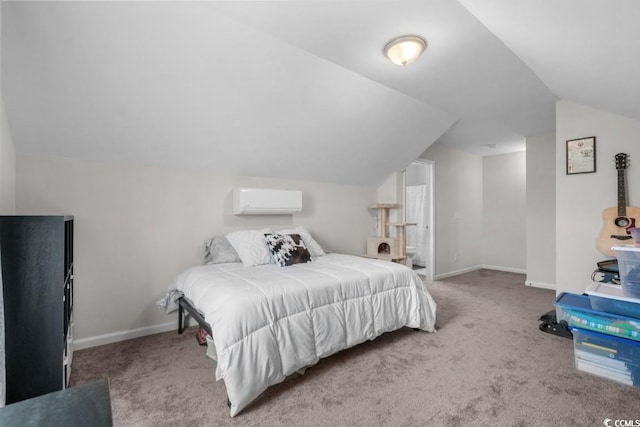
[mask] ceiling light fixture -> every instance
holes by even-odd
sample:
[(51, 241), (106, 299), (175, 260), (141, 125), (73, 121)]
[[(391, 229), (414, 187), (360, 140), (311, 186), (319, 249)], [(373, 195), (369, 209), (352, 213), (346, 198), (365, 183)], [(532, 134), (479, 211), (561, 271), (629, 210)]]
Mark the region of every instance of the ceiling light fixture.
[(409, 36), (405, 36), (397, 38), (389, 42), (384, 48), (384, 54), (393, 62), (398, 65), (405, 66), (415, 61), (425, 49), (427, 44), (423, 38), (413, 35)]

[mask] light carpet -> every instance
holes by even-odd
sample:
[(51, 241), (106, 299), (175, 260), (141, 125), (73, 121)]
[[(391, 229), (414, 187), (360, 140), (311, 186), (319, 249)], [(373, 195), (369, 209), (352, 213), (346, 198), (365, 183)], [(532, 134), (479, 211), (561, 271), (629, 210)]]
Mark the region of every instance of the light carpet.
[(114, 420), (116, 426), (435, 426), (604, 426), (604, 420), (640, 420), (640, 390), (577, 371), (574, 367), (572, 340), (541, 332), (538, 328), (540, 315), (553, 309), (554, 291), (524, 287), (524, 275), (488, 270), (480, 270), (427, 284), (438, 305), (436, 333), (417, 332), (407, 329), (385, 334), (376, 339), (322, 360), (303, 375), (295, 375), (272, 387), (236, 417), (229, 417), (224, 384), (214, 380), (214, 363), (205, 356), (205, 347), (197, 345), (192, 328), (183, 334), (165, 333), (79, 351), (74, 354), (71, 384), (79, 384), (103, 377), (109, 377)]

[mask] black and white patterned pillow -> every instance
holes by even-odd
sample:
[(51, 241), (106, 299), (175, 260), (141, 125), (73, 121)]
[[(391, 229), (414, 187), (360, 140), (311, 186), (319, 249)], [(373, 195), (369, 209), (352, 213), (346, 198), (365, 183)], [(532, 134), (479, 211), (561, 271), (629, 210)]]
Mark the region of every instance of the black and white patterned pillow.
[(310, 262), (311, 260), (311, 256), (302, 238), (297, 234), (265, 234), (265, 238), (268, 246), (272, 254), (276, 264), (280, 266), (289, 266), (294, 264)]

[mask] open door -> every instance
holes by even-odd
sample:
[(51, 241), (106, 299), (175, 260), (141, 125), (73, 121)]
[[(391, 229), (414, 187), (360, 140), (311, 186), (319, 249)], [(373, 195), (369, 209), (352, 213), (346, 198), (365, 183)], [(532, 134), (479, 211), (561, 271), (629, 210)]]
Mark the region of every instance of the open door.
[(434, 166), (432, 161), (421, 159), (417, 159), (404, 171), (404, 222), (417, 224), (406, 228), (407, 264), (411, 266), (419, 274), (425, 276), (427, 280), (433, 280), (434, 274), (434, 205), (433, 190), (434, 186), (433, 175)]

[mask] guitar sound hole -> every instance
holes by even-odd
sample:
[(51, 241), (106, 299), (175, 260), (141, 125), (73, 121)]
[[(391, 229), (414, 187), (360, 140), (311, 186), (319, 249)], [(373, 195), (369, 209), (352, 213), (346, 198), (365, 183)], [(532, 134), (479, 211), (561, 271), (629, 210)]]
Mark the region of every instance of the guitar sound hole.
[(629, 219), (625, 217), (617, 217), (614, 222), (616, 225), (616, 226), (624, 228), (628, 227), (630, 224), (631, 223)]

